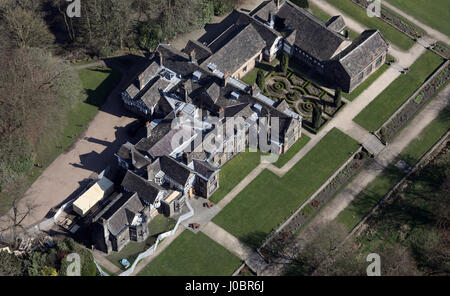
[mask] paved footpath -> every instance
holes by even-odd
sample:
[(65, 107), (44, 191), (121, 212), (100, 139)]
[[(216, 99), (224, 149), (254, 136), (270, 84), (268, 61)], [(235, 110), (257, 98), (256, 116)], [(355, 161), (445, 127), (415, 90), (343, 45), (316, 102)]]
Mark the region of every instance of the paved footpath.
[(420, 134), (439, 114), (444, 108), (450, 104), (450, 84), (444, 90), (439, 93), (437, 97), (424, 108), (397, 136), (384, 150), (375, 157), (376, 162), (363, 169), (344, 190), (340, 193), (323, 209), (319, 213), (305, 228), (297, 237), (294, 243), (288, 246), (285, 250), (283, 256), (288, 259), (280, 259), (280, 261), (269, 265), (261, 275), (281, 275), (284, 269), (291, 260), (290, 258), (295, 258), (301, 250), (308, 238), (314, 236), (315, 230), (318, 226), (335, 219), (339, 213), (347, 207), (351, 201), (367, 187), (376, 177), (380, 175), (384, 168), (393, 162), (398, 156), (413, 140), (417, 138)]
[(391, 4), (386, 1), (383, 1), (382, 5), (385, 6), (396, 13), (405, 18), (414, 24), (426, 31), (427, 34), (434, 39), (443, 41), (448, 44), (450, 44), (450, 39), (447, 35), (440, 32), (423, 23), (414, 17), (402, 11), (402, 10)]

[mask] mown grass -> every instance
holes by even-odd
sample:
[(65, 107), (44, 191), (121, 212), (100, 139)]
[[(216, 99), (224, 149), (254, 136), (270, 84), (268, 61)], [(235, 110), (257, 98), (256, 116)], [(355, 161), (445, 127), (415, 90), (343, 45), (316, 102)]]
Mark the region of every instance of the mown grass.
[(427, 25), (428, 25), (450, 37), (450, 28), (448, 22), (450, 18), (450, 2), (447, 0), (435, 0), (431, 1), (425, 0), (386, 0), (390, 3), (403, 11)]
[(366, 10), (360, 7), (349, 0), (326, 0), (329, 4), (335, 7), (343, 12), (356, 21), (370, 29), (378, 29), (383, 35), (387, 40), (398, 47), (403, 50), (409, 50), (413, 46), (415, 42), (404, 34), (380, 19), (375, 17), (368, 17)]
[(370, 131), (375, 131), (417, 90), (438, 67), (442, 63), (442, 59), (434, 53), (427, 51), (426, 53), (419, 57), (411, 67), (408, 73), (399, 77), (393, 82), (379, 95), (364, 109), (354, 118), (354, 121)]
[(238, 268), (241, 263), (240, 259), (201, 232), (195, 234), (190, 231), (186, 230), (178, 237), (158, 256), (149, 263), (138, 275), (143, 276), (229, 276)]
[(278, 159), (274, 164), (276, 166), (280, 168), (282, 167), (295, 155), (310, 141), (310, 137), (304, 134), (302, 134), (301, 138), (297, 140), (297, 142), (284, 154), (280, 155)]
[[(347, 228), (350, 231), (379, 200), (388, 193), (391, 188), (403, 177), (404, 173), (399, 171), (396, 167), (391, 166), (386, 169), (372, 182), (368, 186), (368, 187), (353, 200), (348, 207), (341, 212), (336, 219), (339, 222), (343, 223)], [(396, 163), (400, 159), (405, 161), (411, 166), (415, 165), (420, 159), (439, 139), (443, 135), (450, 129), (450, 108), (448, 107), (440, 113), (439, 117), (435, 119), (421, 132), (419, 136), (415, 139), (403, 150), (398, 158), (392, 163)]]
[(221, 200), (235, 187), (254, 169), (260, 164), (261, 160), (261, 152), (249, 152), (248, 150), (240, 153), (220, 168), (219, 177), (219, 188), (209, 199), (215, 203), (217, 203)]
[(359, 146), (357, 142), (337, 129), (333, 129), (287, 173), (281, 178), (268, 170), (264, 171), (243, 190), (212, 220), (222, 227), (250, 246), (256, 248), (265, 237), (278, 225), (283, 221), (330, 177), (348, 158)]
[[(312, 14), (325, 23), (327, 23), (330, 19), (332, 16), (317, 6), (316, 6), (311, 3), (309, 6), (309, 9)], [(350, 30), (349, 31), (349, 36), (350, 40), (354, 40), (355, 38), (359, 36), (359, 34), (347, 27), (346, 29)]]

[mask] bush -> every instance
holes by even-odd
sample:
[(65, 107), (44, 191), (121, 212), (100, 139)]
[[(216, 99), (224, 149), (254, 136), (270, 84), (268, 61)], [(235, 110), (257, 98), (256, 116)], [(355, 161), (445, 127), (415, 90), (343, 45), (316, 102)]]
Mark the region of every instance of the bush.
[(228, 13), (232, 11), (237, 1), (235, 0), (213, 0), (214, 15), (219, 16), (221, 16)]
[(310, 102), (304, 102), (306, 103), (302, 103), (301, 106), (302, 110), (303, 110), (308, 113), (312, 112), (313, 108), (313, 104)]
[(257, 73), (256, 82), (256, 83), (261, 91), (264, 92), (265, 92), (265, 79), (263, 70), (259, 69)]

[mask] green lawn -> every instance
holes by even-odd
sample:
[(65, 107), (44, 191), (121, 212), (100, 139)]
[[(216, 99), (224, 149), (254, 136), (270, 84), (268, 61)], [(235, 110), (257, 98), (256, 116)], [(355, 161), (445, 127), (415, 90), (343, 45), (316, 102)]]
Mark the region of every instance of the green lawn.
[(267, 170), (264, 171), (231, 201), (213, 220), (217, 224), (237, 237), (242, 241), (255, 248), (259, 245), (262, 240), (278, 225), (283, 221), (330, 177), (348, 158), (359, 146), (357, 142), (337, 129), (333, 129), (282, 178)]
[(165, 217), (165, 216), (161, 214), (153, 218), (149, 225), (149, 230), (150, 234), (148, 238), (143, 242), (139, 243), (131, 242), (126, 246), (119, 252), (113, 252), (111, 255), (107, 256), (107, 259), (120, 268), (124, 269), (120, 262), (124, 258), (128, 260), (132, 264), (140, 253), (143, 252), (153, 245), (156, 241), (157, 236), (161, 233), (166, 232), (174, 228), (176, 221), (170, 218)]
[(86, 92), (85, 100), (78, 103), (67, 113), (66, 120), (50, 132), (43, 133), (36, 145), (36, 162), (44, 166), (41, 168), (33, 167), (26, 177), (22, 178), (21, 182), (12, 185), (6, 190), (0, 193), (0, 215), (8, 211), (11, 206), (11, 201), (16, 198), (21, 197), (29, 187), (53, 161), (66, 149), (70, 147), (76, 140), (78, 135), (83, 133), (92, 119), (96, 114), (100, 105), (102, 105), (108, 94), (116, 85), (120, 81), (121, 73), (107, 68), (94, 67), (81, 70), (78, 71), (80, 79)]
[(219, 188), (209, 199), (215, 203), (217, 203), (237, 185), (246, 176), (254, 169), (260, 164), (261, 158), (261, 152), (249, 152), (248, 150), (240, 153), (224, 165), (221, 169), (219, 173)]
[(433, 1), (425, 0), (386, 0), (390, 3), (400, 9), (404, 12), (416, 18), (423, 23), (432, 27), (440, 31), (450, 37), (450, 29), (449, 25), (450, 13), (450, 2), (447, 0), (431, 0)]
[(428, 50), (426, 53), (419, 57), (414, 64), (410, 67), (410, 71), (406, 74), (399, 77), (392, 83), (376, 98), (354, 118), (354, 121), (370, 131), (375, 131), (416, 91), (437, 68), (442, 63), (442, 59), (438, 56)]
[(241, 263), (240, 259), (201, 232), (195, 234), (188, 230), (186, 230), (178, 237), (158, 256), (137, 275), (144, 276), (229, 276), (238, 268)]
[(335, 7), (354, 19), (356, 21), (370, 29), (378, 29), (388, 41), (397, 46), (401, 49), (405, 51), (409, 49), (414, 45), (414, 41), (399, 31), (383, 21), (375, 17), (369, 17), (367, 14), (365, 9), (363, 9), (349, 0), (325, 0), (331, 5)]
[(257, 64), (254, 69), (253, 69), (243, 77), (242, 78), (241, 80), (248, 85), (252, 85), (256, 82), (257, 73), (259, 69), (263, 70), (265, 76), (267, 73), (273, 70), (275, 70), (275, 65), (278, 65), (279, 62), (278, 59), (274, 59), (270, 64), (264, 61), (257, 63)]
[(400, 158), (407, 162), (409, 165), (413, 165), (418, 162), (421, 157), (438, 141), (440, 137), (448, 131), (450, 127), (450, 107), (447, 106), (440, 114), (438, 118), (434, 119), (421, 133), (418, 137), (411, 142), (405, 150), (401, 152)]
[(389, 66), (385, 64), (382, 66), (374, 73), (367, 79), (349, 94), (345, 94), (344, 97), (351, 101), (352, 101), (356, 98), (365, 90), (378, 78), (389, 68)]
[[(383, 172), (360, 194), (355, 198), (347, 208), (338, 215), (337, 221), (343, 223), (350, 231), (379, 200), (388, 193), (391, 188), (402, 178), (403, 174), (391, 166)], [(438, 141), (440, 137), (446, 133), (450, 127), (449, 113), (450, 109), (448, 107), (422, 131), (418, 138), (414, 139), (401, 153), (398, 159), (402, 159), (412, 166), (416, 164), (419, 159)]]
[(297, 140), (297, 142), (284, 154), (279, 156), (278, 160), (274, 163), (274, 165), (280, 168), (282, 167), (295, 155), (310, 141), (310, 137), (304, 134), (302, 134), (301, 138)]

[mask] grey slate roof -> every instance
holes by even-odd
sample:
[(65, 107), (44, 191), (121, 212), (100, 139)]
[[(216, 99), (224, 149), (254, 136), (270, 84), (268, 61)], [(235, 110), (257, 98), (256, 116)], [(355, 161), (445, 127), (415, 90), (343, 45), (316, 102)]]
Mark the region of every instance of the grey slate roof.
[(323, 22), (308, 12), (307, 10), (299, 8), (287, 2), (285, 2), (278, 11), (277, 17), (284, 19), (284, 24), (292, 29), (297, 31), (295, 35), (295, 45), (305, 51), (318, 60), (321, 61), (329, 60), (343, 43), (346, 41), (345, 37), (327, 28)]
[(229, 72), (230, 75), (237, 71), (242, 65), (264, 49), (266, 45), (264, 40), (258, 33), (253, 25), (249, 24), (242, 29), (238, 34), (219, 50), (201, 64), (206, 67), (210, 63), (216, 64), (218, 69), (223, 73)]
[(169, 84), (169, 81), (165, 80), (161, 76), (157, 76), (155, 81), (147, 90), (142, 96), (141, 99), (149, 109), (154, 108), (161, 98), (161, 91), (165, 89)]
[(163, 156), (159, 158), (159, 164), (160, 168), (166, 175), (167, 176), (174, 180), (178, 183), (182, 185), (185, 185), (189, 177), (193, 172), (190, 168), (183, 164), (179, 162), (173, 158), (169, 156)]
[(136, 193), (128, 193), (124, 194), (120, 194), (110, 202), (95, 220), (102, 218), (106, 220), (107, 225), (108, 229), (112, 235), (116, 236), (126, 227), (131, 224), (135, 215), (140, 213), (145, 207), (145, 206), (141, 201)]
[(353, 41), (352, 45), (347, 48), (336, 57), (350, 76), (353, 77), (357, 75), (362, 71), (380, 55), (388, 50), (389, 45), (378, 30), (365, 30), (358, 38)]
[(183, 50), (184, 53), (189, 54), (193, 49), (195, 52), (195, 57), (198, 63), (200, 64), (210, 56), (212, 55), (212, 51), (206, 46), (197, 41), (189, 40), (187, 44)]
[(336, 32), (341, 32), (346, 26), (344, 19), (341, 15), (337, 16), (333, 16), (326, 24), (327, 28), (328, 28)]
[(141, 177), (128, 170), (121, 184), (121, 186), (130, 192), (136, 192), (140, 198), (148, 203), (153, 203), (156, 198), (161, 191), (166, 191), (162, 187), (151, 181), (149, 181)]
[(213, 176), (216, 172), (220, 170), (220, 169), (214, 166), (206, 161), (196, 160), (198, 159), (193, 159), (194, 171), (199, 175), (207, 180)]

